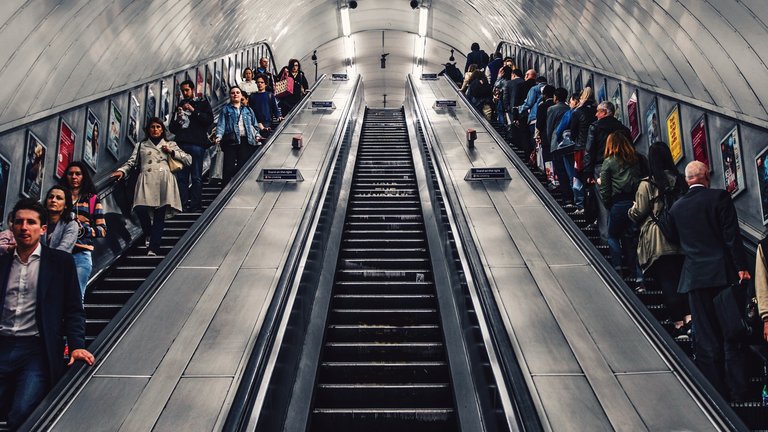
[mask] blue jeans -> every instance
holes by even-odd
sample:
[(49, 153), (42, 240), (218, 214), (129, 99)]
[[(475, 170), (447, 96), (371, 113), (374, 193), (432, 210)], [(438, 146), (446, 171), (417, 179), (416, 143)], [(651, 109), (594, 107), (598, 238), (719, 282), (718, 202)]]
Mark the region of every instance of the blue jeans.
[[(202, 193), (202, 168), (206, 150), (202, 146), (190, 144), (181, 144), (180, 147), (183, 151), (191, 155), (192, 161), (190, 165), (184, 167), (176, 174), (182, 205), (184, 209), (196, 209), (201, 207)], [(191, 189), (190, 186), (190, 176), (191, 178)]]
[(42, 340), (38, 337), (8, 337), (0, 336), (0, 416), (5, 415), (11, 430), (17, 428), (29, 415), (45, 396), (50, 386), (49, 370)]
[(77, 274), (80, 287), (81, 297), (81, 301), (84, 297), (88, 281), (92, 271), (92, 252), (88, 250), (84, 250), (73, 254), (73, 258), (76, 266)]
[(628, 216), (628, 211), (632, 206), (633, 202), (630, 200), (624, 200), (613, 203), (609, 211), (608, 220), (608, 242), (611, 258), (611, 263), (615, 269), (620, 270), (623, 264), (622, 251), (626, 260), (625, 265), (634, 276), (637, 265), (637, 256), (634, 238), (634, 224)]
[(574, 203), (578, 208), (583, 209), (584, 197), (583, 184), (577, 176), (577, 172), (574, 165), (574, 157), (572, 153), (571, 154), (562, 155), (564, 165), (572, 190)]

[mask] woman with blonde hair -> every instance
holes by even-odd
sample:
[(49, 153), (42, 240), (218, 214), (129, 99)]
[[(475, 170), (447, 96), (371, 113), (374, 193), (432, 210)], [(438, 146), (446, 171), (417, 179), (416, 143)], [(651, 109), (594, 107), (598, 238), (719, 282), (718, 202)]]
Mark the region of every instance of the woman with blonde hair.
[(468, 69), (464, 74), (464, 79), (460, 89), (461, 92), (466, 92), (470, 82), (471, 82), (473, 73), (477, 70), (478, 70), (478, 66), (476, 64), (473, 64), (469, 65)]
[[(633, 273), (637, 267), (637, 256), (634, 240), (635, 229), (633, 223), (628, 215), (628, 211), (632, 206), (639, 183), (643, 176), (642, 162), (628, 138), (623, 132), (618, 131), (610, 134), (607, 138), (602, 169), (598, 182), (600, 195), (608, 211), (608, 244), (611, 256), (611, 262), (615, 269), (621, 274), (622, 266)], [(622, 250), (624, 257), (622, 261)]]

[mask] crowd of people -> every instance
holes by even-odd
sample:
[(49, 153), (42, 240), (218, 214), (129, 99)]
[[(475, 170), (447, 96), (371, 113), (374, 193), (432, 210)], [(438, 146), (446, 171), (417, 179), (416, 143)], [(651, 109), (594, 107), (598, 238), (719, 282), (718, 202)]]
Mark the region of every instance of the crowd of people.
[[(89, 170), (80, 160), (69, 164), (60, 183), (50, 188), (41, 203), (28, 199), (19, 200), (8, 215), (8, 229), (0, 233), (0, 384), (0, 420), (5, 420), (12, 430), (21, 424), (69, 366), (80, 360), (92, 366), (96, 359), (85, 348), (85, 316), (83, 304), (93, 265), (92, 255), (96, 240), (108, 235), (104, 209)], [(165, 219), (181, 211), (198, 212), (202, 210), (203, 161), (210, 145), (220, 146), (223, 157), (223, 182), (228, 182), (272, 132), (272, 123), (281, 121), (300, 101), (309, 87), (298, 60), (291, 59), (276, 78), (270, 73), (268, 58), (261, 58), (257, 69), (245, 68), (240, 85), (231, 85), (229, 102), (223, 106), (215, 128), (215, 143), (209, 139), (209, 131), (214, 123), (213, 111), (207, 98), (195, 96), (195, 82), (187, 80), (178, 85), (181, 97), (168, 127), (159, 117), (150, 117), (145, 126), (145, 138), (135, 146), (131, 156), (110, 176), (120, 181), (134, 172), (136, 180), (133, 196), (133, 206), (144, 234), (147, 255), (159, 255)]]
[[(737, 215), (730, 194), (723, 190), (710, 188), (709, 168), (700, 161), (689, 162), (683, 175), (677, 170), (668, 145), (661, 141), (650, 145), (647, 156), (635, 150), (629, 129), (615, 117), (616, 107), (609, 101), (597, 102), (590, 85), (571, 95), (565, 88), (552, 86), (533, 69), (524, 72), (515, 66), (515, 59), (495, 53), (490, 58), (474, 43), (462, 76), (453, 78), (473, 106), (489, 120), (505, 126), (509, 139), (530, 155), (529, 163), (546, 170), (550, 190), (559, 189), (564, 205), (578, 217), (586, 212), (593, 216), (602, 240), (608, 245), (611, 266), (640, 294), (646, 290), (646, 277), (653, 280), (660, 290), (672, 323), (672, 337), (678, 340), (693, 340), (696, 364), (717, 390), (729, 401), (740, 402), (749, 399), (745, 362), (749, 341), (727, 333), (726, 311), (719, 296), (735, 287), (745, 305), (748, 297), (747, 283), (751, 278), (741, 238)], [(755, 266), (755, 289), (764, 340), (768, 340), (768, 272), (765, 257), (768, 240), (763, 240), (759, 246)], [(594, 197), (585, 210), (585, 192)]]

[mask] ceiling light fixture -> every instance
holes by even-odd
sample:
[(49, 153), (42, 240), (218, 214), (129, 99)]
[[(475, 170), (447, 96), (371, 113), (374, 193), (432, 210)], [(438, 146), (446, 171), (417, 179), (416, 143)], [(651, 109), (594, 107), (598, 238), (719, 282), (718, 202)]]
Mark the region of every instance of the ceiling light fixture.
[(342, 28), (342, 32), (345, 37), (348, 37), (351, 33), (350, 23), (349, 10), (348, 6), (340, 9), (341, 20)]
[(425, 37), (427, 33), (427, 29), (428, 17), (429, 9), (425, 7), (420, 7), (419, 24), (419, 28), (418, 33), (420, 37)]

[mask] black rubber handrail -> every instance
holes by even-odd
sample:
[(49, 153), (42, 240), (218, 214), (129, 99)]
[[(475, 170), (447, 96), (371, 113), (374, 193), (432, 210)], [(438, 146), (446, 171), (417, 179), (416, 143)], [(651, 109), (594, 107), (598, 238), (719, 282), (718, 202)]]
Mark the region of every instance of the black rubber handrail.
[[(170, 252), (140, 286), (129, 300), (93, 342), (89, 348), (98, 361), (111, 350), (133, 323), (157, 291), (176, 268), (189, 251), (230, 199), (281, 133), (291, 121), (308, 103), (311, 95), (326, 78), (323, 74), (299, 103), (275, 130), (272, 136), (243, 166), (206, 210), (182, 237)], [(79, 363), (72, 367), (54, 387), (21, 427), (20, 431), (45, 429), (51, 425), (58, 415), (81, 390), (94, 374), (95, 368)]]
[(331, 163), (326, 163), (311, 194), (308, 207), (305, 211), (296, 234), (263, 322), (240, 379), (238, 387), (223, 426), (222, 431), (240, 431), (245, 430), (249, 422), (254, 403), (254, 398), (264, 380), (275, 339), (279, 332), (280, 324), (285, 313), (288, 300), (296, 280), (300, 275), (299, 270), (304, 267), (304, 255), (311, 245), (310, 239), (318, 220), (333, 169), (351, 110), (358, 95), (362, 81), (360, 76), (358, 76), (332, 136), (330, 148), (334, 156), (328, 159)]
[[(511, 417), (510, 427), (523, 431), (539, 431), (543, 429), (539, 416), (517, 357), (515, 353), (493, 293), (493, 289), (485, 273), (479, 251), (474, 243), (468, 221), (462, 212), (455, 190), (446, 186), (443, 179), (446, 175), (439, 157), (432, 154), (432, 163), (435, 169), (435, 176), (444, 198), (444, 207), (452, 229), (457, 249), (463, 257), (462, 264), (468, 289), (476, 293), (479, 307), (478, 318), (484, 317), (493, 350), (496, 354), (496, 360), (500, 366), (503, 383), (499, 383), (499, 392), (505, 387), (511, 395), (512, 412), (507, 414)], [(429, 151), (434, 152), (434, 145), (438, 142), (425, 108), (416, 94), (413, 82), (413, 76), (409, 75), (407, 86), (412, 99), (416, 104), (414, 111), (422, 127)]]
[(638, 325), (646, 337), (699, 404), (709, 415), (716, 427), (732, 430), (748, 430), (743, 422), (678, 345), (670, 337), (663, 337), (668, 334), (658, 321), (625, 283), (597, 249), (542, 185), (523, 161), (514, 153), (501, 135), (479, 114), (454, 82), (444, 77), (468, 110), (486, 130), (517, 170), (522, 179), (525, 180), (550, 214), (565, 231), (577, 247), (582, 252), (598, 274), (625, 307), (628, 313)]

